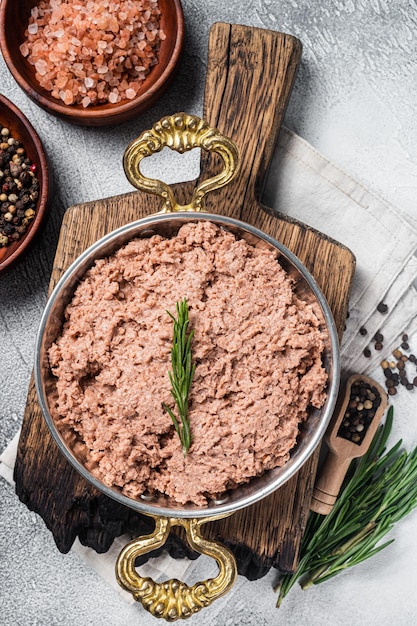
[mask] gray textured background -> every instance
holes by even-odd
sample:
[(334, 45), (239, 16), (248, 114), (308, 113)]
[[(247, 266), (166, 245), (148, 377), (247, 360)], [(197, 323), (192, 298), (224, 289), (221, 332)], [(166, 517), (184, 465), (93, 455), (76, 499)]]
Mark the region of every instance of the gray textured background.
[[(303, 58), (286, 119), (285, 124), (374, 191), (417, 218), (417, 5), (415, 1), (365, 0), (268, 0), (241, 1), (183, 0), (187, 29), (184, 62), (173, 86), (150, 111), (132, 122), (104, 129), (78, 128), (46, 115), (19, 90), (0, 57), (0, 91), (19, 106), (39, 132), (54, 171), (55, 188), (50, 217), (40, 240), (24, 261), (0, 281), (0, 451), (7, 445), (21, 423), (32, 365), (36, 331), (46, 299), (46, 294), (62, 216), (67, 207), (78, 203), (130, 191), (121, 166), (123, 151), (130, 141), (164, 115), (181, 110), (201, 115), (208, 32), (214, 21), (240, 23), (292, 33), (303, 42)], [(128, 624), (154, 625), (157, 620), (145, 614), (139, 606), (128, 604), (74, 554), (60, 555), (41, 519), (18, 502), (12, 487), (0, 478), (0, 622), (3, 626), (97, 624), (116, 626)], [(395, 532), (395, 547), (333, 581), (306, 592), (294, 589), (280, 610), (275, 609), (274, 571), (255, 583), (240, 578), (232, 594), (193, 619), (191, 623), (208, 625), (325, 624), (411, 625), (417, 622), (416, 515), (409, 516)], [(164, 178), (169, 182), (192, 179), (197, 171), (196, 158), (168, 155), (154, 167), (176, 173)], [(207, 577), (207, 564), (198, 562), (196, 575)]]

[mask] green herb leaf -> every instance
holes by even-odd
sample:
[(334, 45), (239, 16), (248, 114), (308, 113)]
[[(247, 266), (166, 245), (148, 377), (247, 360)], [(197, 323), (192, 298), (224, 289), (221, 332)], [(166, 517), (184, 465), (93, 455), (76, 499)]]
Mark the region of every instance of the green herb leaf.
[(379, 427), (368, 450), (362, 458), (352, 461), (335, 506), (327, 517), (311, 511), (300, 549), (300, 559), (296, 572), (282, 577), (276, 589), (279, 594), (277, 602), (278, 607), (298, 580), (303, 589), (326, 581), (347, 568), (364, 561), (388, 546), (393, 540), (380, 544), (380, 540), (390, 531), (395, 523), (417, 507), (417, 447), (410, 453), (401, 450), (401, 440), (389, 450), (385, 448), (392, 428), (393, 418), (393, 407), (389, 408), (384, 425)]
[(176, 307), (177, 319), (168, 310), (167, 312), (174, 322), (172, 350), (171, 348), (171, 362), (172, 370), (168, 373), (171, 385), (171, 392), (177, 408), (179, 419), (175, 416), (172, 408), (163, 403), (163, 408), (169, 415), (174, 425), (176, 431), (180, 439), (184, 456), (186, 455), (190, 447), (192, 439), (188, 414), (189, 406), (189, 394), (195, 371), (195, 364), (192, 363), (191, 346), (194, 330), (188, 333), (189, 319), (188, 301), (184, 298), (181, 302), (176, 302)]

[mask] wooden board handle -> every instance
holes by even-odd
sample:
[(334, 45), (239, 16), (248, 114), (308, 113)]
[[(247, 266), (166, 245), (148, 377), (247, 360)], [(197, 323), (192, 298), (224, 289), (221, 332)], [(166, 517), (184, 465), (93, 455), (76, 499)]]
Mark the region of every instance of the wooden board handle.
[[(207, 202), (207, 209), (240, 219), (243, 206), (250, 204), (259, 197), (265, 175), (270, 163), (294, 82), (301, 55), (301, 42), (293, 36), (273, 31), (232, 24), (217, 23), (212, 26), (209, 39), (209, 51), (203, 117), (207, 122), (236, 143), (241, 156), (241, 172), (225, 189), (211, 195)], [(201, 179), (212, 175), (216, 170), (215, 157), (203, 153), (201, 160)]]

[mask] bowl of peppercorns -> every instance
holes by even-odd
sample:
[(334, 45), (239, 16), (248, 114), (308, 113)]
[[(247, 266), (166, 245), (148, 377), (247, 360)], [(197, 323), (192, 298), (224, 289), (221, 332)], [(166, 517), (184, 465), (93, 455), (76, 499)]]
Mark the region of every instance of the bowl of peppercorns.
[(184, 16), (180, 0), (91, 0), (81, 3), (77, 0), (56, 1), (51, 0), (4, 0), (0, 4), (0, 44), (5, 62), (17, 83), (33, 101), (53, 115), (79, 125), (100, 126), (119, 123), (136, 117), (156, 102), (170, 84), (179, 66), (184, 40)]
[(0, 94), (0, 274), (11, 268), (29, 248), (39, 230), (47, 213), (50, 177), (47, 158), (41, 142), (36, 132), (24, 114), (9, 100)]

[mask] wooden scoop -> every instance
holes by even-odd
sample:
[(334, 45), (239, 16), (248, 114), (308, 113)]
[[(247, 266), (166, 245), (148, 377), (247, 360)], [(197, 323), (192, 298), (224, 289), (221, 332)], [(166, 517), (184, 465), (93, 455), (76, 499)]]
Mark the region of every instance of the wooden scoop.
[[(368, 449), (388, 403), (388, 398), (384, 389), (377, 383), (365, 375), (352, 375), (347, 381), (344, 393), (340, 398), (338, 405), (326, 434), (325, 439), (329, 449), (314, 488), (310, 509), (315, 512), (325, 515), (330, 513), (337, 499), (343, 481), (352, 459), (362, 456)], [(339, 435), (339, 429), (345, 416), (351, 397), (352, 386), (358, 381), (362, 381), (376, 389), (380, 396), (381, 401), (371, 421), (367, 427), (365, 436), (359, 444)]]

